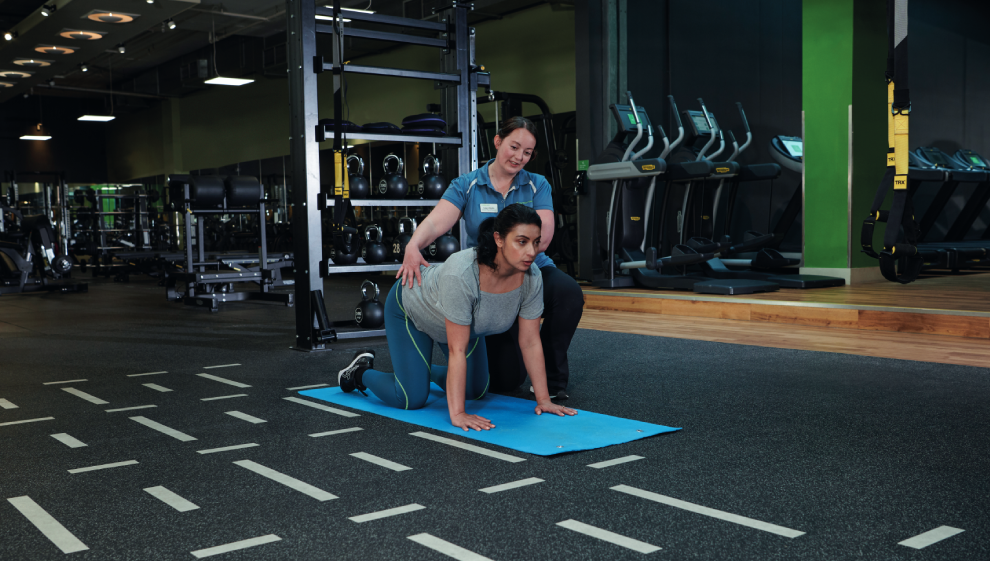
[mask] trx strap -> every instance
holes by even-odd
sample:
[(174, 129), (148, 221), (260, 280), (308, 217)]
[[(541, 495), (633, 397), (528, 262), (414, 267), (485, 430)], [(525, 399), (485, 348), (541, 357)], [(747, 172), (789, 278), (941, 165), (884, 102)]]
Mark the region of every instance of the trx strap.
[[(887, 169), (879, 186), (868, 217), (864, 221), (861, 233), (861, 243), (863, 252), (879, 260), (881, 272), (886, 279), (904, 284), (914, 281), (919, 275), (924, 262), (917, 247), (921, 231), (916, 222), (908, 184), (909, 160), (909, 117), (911, 109), (908, 74), (908, 40), (907, 0), (888, 0), (887, 10), (888, 44), (887, 68), (885, 74), (887, 86), (888, 147), (886, 163)], [(876, 222), (886, 222), (882, 252), (877, 252), (873, 247), (873, 235)], [(893, 201), (890, 211), (880, 210), (890, 186), (893, 190)]]
[(335, 0), (333, 4), (333, 39), (335, 43), (333, 51), (334, 103), (334, 139), (333, 144), (334, 180), (334, 201), (332, 235), (335, 245), (349, 254), (358, 243), (356, 229), (343, 226), (350, 207), (349, 176), (346, 169), (346, 156), (344, 152), (346, 145), (346, 131), (343, 123), (344, 119), (342, 99), (344, 95), (344, 65), (343, 61), (344, 35), (340, 10), (340, 0)]

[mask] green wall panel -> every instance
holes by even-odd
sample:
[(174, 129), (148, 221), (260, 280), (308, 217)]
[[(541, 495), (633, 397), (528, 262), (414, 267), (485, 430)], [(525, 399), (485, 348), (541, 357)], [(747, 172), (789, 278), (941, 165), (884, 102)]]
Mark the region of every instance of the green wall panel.
[(802, 102), (805, 118), (804, 132), (805, 148), (805, 267), (820, 268), (848, 268), (848, 210), (849, 108), (852, 101), (853, 66), (854, 0), (803, 0)]

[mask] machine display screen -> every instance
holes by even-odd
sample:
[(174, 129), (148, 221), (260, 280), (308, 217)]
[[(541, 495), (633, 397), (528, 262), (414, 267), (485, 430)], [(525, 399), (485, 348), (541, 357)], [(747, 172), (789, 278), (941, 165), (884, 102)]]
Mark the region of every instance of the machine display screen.
[(947, 162), (943, 159), (940, 153), (932, 151), (924, 154), (930, 161), (938, 166), (943, 167), (949, 167)]
[(698, 132), (702, 134), (711, 132), (709, 127), (706, 119), (703, 114), (692, 114), (691, 116), (696, 128)]
[(782, 142), (789, 154), (791, 156), (795, 158), (803, 158), (803, 142), (794, 140), (782, 140)]
[(986, 165), (983, 161), (982, 159), (977, 156), (973, 155), (970, 155), (969, 157), (973, 165), (977, 167), (986, 167)]

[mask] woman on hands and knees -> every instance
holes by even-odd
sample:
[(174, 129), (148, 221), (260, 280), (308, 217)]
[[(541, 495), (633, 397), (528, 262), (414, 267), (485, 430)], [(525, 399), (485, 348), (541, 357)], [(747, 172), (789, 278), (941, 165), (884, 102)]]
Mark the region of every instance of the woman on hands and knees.
[[(534, 261), (543, 282), (543, 322), (538, 334), (541, 343), (544, 362), (543, 368), (552, 399), (566, 399), (570, 373), (567, 353), (583, 311), (583, 292), (574, 279), (556, 268), (552, 260), (543, 253), (549, 246), (554, 234), (554, 214), (551, 187), (546, 178), (524, 169), (535, 152), (537, 129), (531, 121), (522, 117), (511, 117), (500, 124), (494, 143), (497, 152), (494, 158), (477, 169), (453, 180), (437, 205), (415, 231), (407, 245), (402, 266), (397, 275), (405, 286), (421, 282), (421, 271), (428, 265), (419, 252), (454, 226), (461, 217), (466, 223), (461, 232), (468, 248), (480, 244), (479, 230), (483, 221), (514, 204), (524, 205), (536, 211), (541, 219), (540, 245)], [(523, 357), (519, 334), (521, 323), (486, 338), (491, 376), (490, 391), (511, 392), (523, 384), (528, 373), (531, 377), (534, 373)]]
[[(425, 406), (432, 381), (446, 392), (451, 423), (466, 430), (489, 430), (495, 426), (490, 419), (465, 413), (465, 399), (483, 399), (489, 388), (489, 366), (485, 336), (508, 331), (518, 320), (518, 344), (536, 396), (535, 414), (575, 415), (576, 411), (551, 402), (548, 389), (540, 333), (540, 318), (543, 312), (543, 286), (541, 272), (534, 262), (540, 250), (542, 220), (535, 210), (523, 205), (511, 205), (481, 224), (477, 246), (454, 254), (444, 263), (419, 269), (422, 281), (406, 287), (400, 282), (392, 287), (385, 304), (385, 329), (395, 374), (373, 369), (374, 351), (361, 351), (338, 375), (338, 382), (344, 392), (369, 390), (389, 406), (416, 410)], [(433, 343), (437, 342), (448, 359), (447, 367), (431, 364)]]

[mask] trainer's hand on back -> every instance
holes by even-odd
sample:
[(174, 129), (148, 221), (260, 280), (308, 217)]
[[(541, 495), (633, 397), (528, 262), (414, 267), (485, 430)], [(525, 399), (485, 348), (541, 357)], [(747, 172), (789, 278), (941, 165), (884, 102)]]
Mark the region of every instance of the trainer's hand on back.
[(455, 426), (459, 427), (466, 431), (473, 429), (478, 431), (483, 430), (489, 430), (495, 426), (491, 421), (481, 416), (464, 413), (461, 413), (451, 418), (451, 423)]
[(572, 416), (577, 414), (576, 410), (549, 402), (538, 404), (535, 410), (535, 414), (540, 415), (543, 413), (548, 413), (555, 414), (559, 416)]
[(429, 266), (429, 263), (423, 258), (422, 254), (418, 251), (408, 248), (404, 253), (402, 265), (397, 273), (396, 278), (401, 278), (400, 284), (404, 287), (412, 288), (414, 280), (421, 286), (422, 283), (420, 270), (420, 266), (424, 265)]

